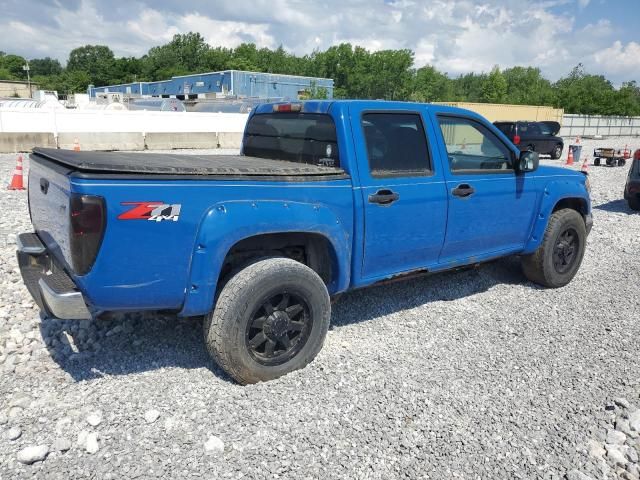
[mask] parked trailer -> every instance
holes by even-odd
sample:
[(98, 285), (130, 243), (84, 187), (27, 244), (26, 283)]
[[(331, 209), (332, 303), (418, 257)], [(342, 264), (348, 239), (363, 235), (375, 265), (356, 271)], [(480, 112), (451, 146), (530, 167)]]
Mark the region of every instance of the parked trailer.
[(50, 100), (40, 101), (32, 99), (4, 98), (0, 98), (0, 108), (14, 109), (18, 108), (57, 109), (61, 109), (65, 107), (62, 104), (56, 100)]
[(123, 111), (127, 110), (127, 106), (125, 104), (116, 102), (107, 104), (99, 104), (95, 102), (91, 102), (79, 105), (77, 108), (81, 110), (93, 110), (116, 111)]
[(186, 102), (187, 111), (192, 112), (234, 113), (248, 113), (258, 105), (262, 103), (274, 103), (283, 101), (286, 99), (273, 97), (265, 99), (253, 98), (231, 99), (208, 99)]
[(131, 98), (128, 103), (129, 110), (165, 111), (185, 112), (186, 110), (184, 103), (178, 99), (170, 98), (145, 98), (135, 99)]

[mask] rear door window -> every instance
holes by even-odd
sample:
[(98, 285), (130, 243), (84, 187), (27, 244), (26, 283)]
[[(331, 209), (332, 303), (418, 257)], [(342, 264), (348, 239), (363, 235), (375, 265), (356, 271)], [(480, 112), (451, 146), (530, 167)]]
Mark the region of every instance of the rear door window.
[(341, 167), (334, 121), (330, 115), (323, 114), (288, 112), (278, 112), (271, 114), (256, 114), (251, 117), (247, 125), (243, 142), (243, 153), (249, 156), (331, 167)]
[(418, 113), (365, 113), (362, 117), (361, 125), (363, 130), (371, 175), (375, 177), (404, 176), (419, 176), (430, 175), (432, 171), (431, 162), (426, 136), (421, 117)]

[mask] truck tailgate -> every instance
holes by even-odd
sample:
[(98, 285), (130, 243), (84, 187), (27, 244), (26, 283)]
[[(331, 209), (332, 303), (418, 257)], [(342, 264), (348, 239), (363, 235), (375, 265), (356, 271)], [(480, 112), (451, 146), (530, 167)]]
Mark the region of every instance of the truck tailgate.
[(68, 168), (49, 163), (46, 164), (31, 160), (28, 181), (28, 197), (31, 220), (35, 230), (47, 247), (56, 257), (60, 261), (64, 261), (68, 267), (71, 262), (69, 239), (69, 213), (70, 181), (68, 176), (70, 172)]

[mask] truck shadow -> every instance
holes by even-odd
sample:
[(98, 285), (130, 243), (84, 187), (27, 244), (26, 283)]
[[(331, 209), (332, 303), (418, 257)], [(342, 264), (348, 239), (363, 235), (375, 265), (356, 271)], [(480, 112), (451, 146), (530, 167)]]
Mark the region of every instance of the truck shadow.
[(609, 212), (618, 213), (623, 213), (632, 214), (637, 213), (629, 207), (627, 201), (623, 199), (618, 199), (620, 200), (615, 200), (604, 203), (593, 207), (594, 209), (601, 210)]
[[(223, 381), (234, 382), (209, 357), (202, 338), (202, 318), (192, 319), (181, 319), (173, 315), (136, 313), (118, 316), (110, 320), (78, 322), (43, 318), (40, 328), (51, 358), (76, 381), (90, 380), (112, 375), (125, 375), (153, 370), (177, 368), (194, 369), (207, 368)], [(439, 301), (452, 301), (486, 291), (498, 284), (521, 284), (536, 288), (523, 277), (518, 258), (504, 258), (477, 268), (409, 279), (347, 293), (333, 306), (331, 329), (378, 318), (382, 316)]]

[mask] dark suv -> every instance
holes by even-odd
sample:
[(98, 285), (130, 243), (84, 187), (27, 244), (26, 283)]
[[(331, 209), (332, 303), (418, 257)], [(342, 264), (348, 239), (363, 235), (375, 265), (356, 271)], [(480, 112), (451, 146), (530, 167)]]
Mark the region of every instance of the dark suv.
[(624, 197), (631, 209), (638, 211), (640, 210), (640, 149), (635, 151), (632, 164), (629, 170), (624, 192)]
[(522, 121), (498, 121), (493, 124), (506, 135), (521, 151), (532, 150), (542, 154), (549, 154), (553, 160), (561, 157), (563, 149), (563, 142), (562, 138), (556, 136), (560, 129), (560, 123), (551, 121), (536, 122)]

